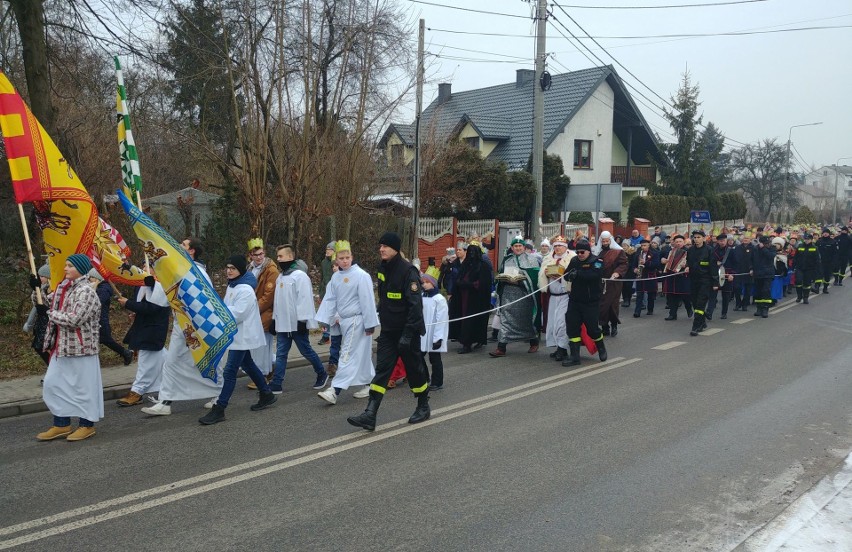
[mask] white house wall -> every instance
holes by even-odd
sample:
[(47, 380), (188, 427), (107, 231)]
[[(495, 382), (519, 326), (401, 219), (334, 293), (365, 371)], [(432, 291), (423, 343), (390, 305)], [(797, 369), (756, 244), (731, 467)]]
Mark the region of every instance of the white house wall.
[[(613, 116), (614, 94), (609, 84), (604, 81), (597, 88), (593, 96), (589, 98), (547, 149), (547, 153), (559, 155), (562, 159), (565, 174), (569, 176), (572, 184), (610, 183), (613, 152)], [(574, 140), (592, 140), (592, 169), (573, 169)]]

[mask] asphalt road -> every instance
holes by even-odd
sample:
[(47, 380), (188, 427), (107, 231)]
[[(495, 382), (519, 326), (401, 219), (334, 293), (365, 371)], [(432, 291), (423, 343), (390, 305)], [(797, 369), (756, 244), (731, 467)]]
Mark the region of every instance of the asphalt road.
[(330, 407), (311, 390), (312, 372), (306, 368), (289, 370), (283, 396), (272, 410), (249, 412), (254, 396), (240, 386), (224, 423), (204, 428), (197, 423), (203, 401), (175, 404), (170, 418), (147, 418), (136, 409), (119, 409), (110, 404), (94, 438), (80, 443), (34, 441), (34, 434), (50, 425), (48, 413), (0, 420), (0, 549), (33, 550), (276, 550), (653, 551), (732, 550), (821, 478), (837, 468), (852, 446), (851, 324), (847, 317), (852, 291), (848, 285), (803, 306), (785, 302), (767, 321), (742, 312), (709, 324), (714, 334), (689, 337), (690, 320), (663, 322), (664, 310), (636, 322), (627, 311), (619, 337), (607, 340), (611, 360), (602, 364), (584, 354), (584, 367), (568, 372), (541, 352), (530, 356), (523, 344), (509, 345), (509, 357), (494, 360), (484, 354), (445, 354), (446, 388), (433, 394), (433, 419), (416, 427), (404, 423), (416, 403), (406, 389), (390, 390), (381, 408), (375, 434), (349, 427), (344, 418), (363, 409), (365, 402), (346, 396)]

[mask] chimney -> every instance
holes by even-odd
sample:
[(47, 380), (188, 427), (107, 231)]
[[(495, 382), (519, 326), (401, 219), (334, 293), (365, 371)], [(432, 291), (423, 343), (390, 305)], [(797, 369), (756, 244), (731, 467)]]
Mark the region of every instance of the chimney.
[(451, 83), (439, 83), (438, 88), (438, 105), (443, 104), (451, 98)]
[(533, 82), (535, 78), (535, 71), (528, 69), (518, 69), (516, 72), (516, 87), (522, 87), (529, 83)]

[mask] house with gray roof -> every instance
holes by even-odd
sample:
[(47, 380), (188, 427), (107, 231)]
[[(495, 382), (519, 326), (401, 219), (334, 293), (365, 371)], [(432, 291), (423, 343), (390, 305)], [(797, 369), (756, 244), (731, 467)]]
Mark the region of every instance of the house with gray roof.
[[(623, 216), (631, 199), (645, 193), (645, 185), (659, 181), (651, 160), (662, 161), (657, 140), (620, 78), (612, 66), (590, 68), (551, 76), (551, 87), (544, 92), (544, 145), (547, 153), (559, 155), (562, 159), (565, 173), (573, 184), (587, 184), (620, 182), (623, 186)], [(454, 92), (448, 83), (439, 84), (438, 97), (423, 111), (421, 121), (421, 143), (430, 140), (463, 140), (487, 159), (505, 163), (509, 170), (525, 170), (532, 152), (533, 136), (533, 92), (536, 85), (533, 70), (519, 69), (514, 82), (473, 90)], [(414, 124), (390, 124), (378, 144), (388, 165), (407, 167), (414, 159)], [(396, 190), (399, 195), (410, 194), (410, 190)], [(571, 211), (571, 205), (564, 205), (564, 211)]]
[(836, 196), (839, 213), (852, 211), (852, 166), (844, 165), (826, 165), (803, 176), (806, 184), (817, 187), (821, 189), (831, 196), (832, 208), (834, 199)]

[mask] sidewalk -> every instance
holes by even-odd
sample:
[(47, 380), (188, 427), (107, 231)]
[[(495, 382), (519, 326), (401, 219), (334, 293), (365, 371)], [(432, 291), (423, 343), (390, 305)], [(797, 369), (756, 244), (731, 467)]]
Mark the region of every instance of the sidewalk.
[[(0, 418), (9, 417), (45, 411), (48, 410), (42, 399), (41, 374), (16, 379), (0, 380)], [(134, 362), (127, 366), (102, 367), (102, 378), (105, 401), (115, 400), (125, 395), (130, 389), (136, 374), (137, 364)], [(288, 356), (287, 369), (310, 365), (299, 353), (297, 347), (292, 346)], [(320, 337), (318, 333), (311, 335), (311, 344), (324, 363), (329, 359), (329, 345), (316, 345)]]

